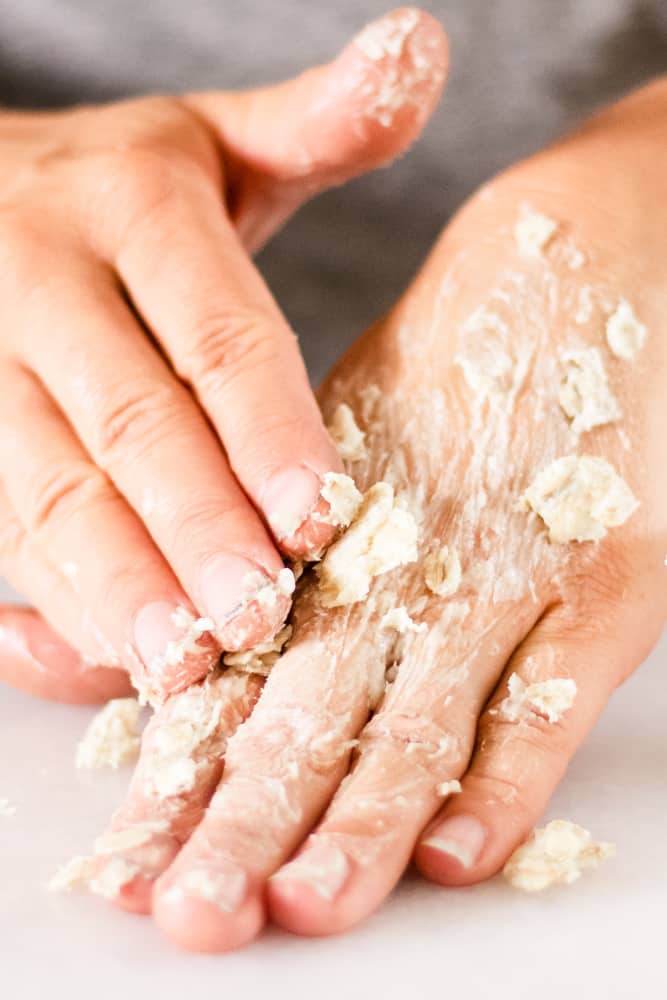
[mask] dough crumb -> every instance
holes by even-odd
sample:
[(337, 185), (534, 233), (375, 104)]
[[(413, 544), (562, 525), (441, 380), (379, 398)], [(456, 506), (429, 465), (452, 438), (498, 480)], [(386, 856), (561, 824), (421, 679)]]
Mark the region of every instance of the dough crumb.
[(519, 252), (526, 256), (539, 257), (555, 234), (558, 228), (557, 222), (547, 216), (535, 211), (528, 206), (523, 206), (520, 217), (515, 226), (514, 233)]
[(624, 360), (632, 360), (641, 350), (645, 342), (648, 332), (646, 326), (639, 321), (631, 305), (626, 300), (622, 299), (614, 312), (608, 319), (606, 325), (606, 338), (611, 351), (618, 357)]
[(424, 561), (423, 567), (425, 584), (433, 594), (442, 597), (452, 596), (459, 588), (462, 577), (461, 565), (457, 550), (446, 545), (445, 545), (429, 554)]
[(503, 875), (512, 885), (525, 891), (539, 891), (556, 884), (569, 884), (577, 880), (585, 869), (598, 867), (598, 861), (615, 856), (615, 846), (607, 842), (594, 842), (587, 830), (567, 820), (554, 820), (545, 827), (535, 829), (528, 840), (513, 852), (503, 869)]
[(10, 818), (14, 816), (17, 811), (17, 807), (11, 803), (7, 798), (0, 798), (0, 817)]
[(111, 700), (92, 720), (76, 750), (76, 767), (80, 769), (93, 769), (105, 767), (116, 768), (135, 759), (138, 755), (140, 743), (139, 729), (140, 705), (135, 698), (121, 698)]
[(563, 352), (561, 359), (565, 368), (559, 391), (559, 403), (566, 414), (572, 421), (572, 430), (577, 434), (616, 420), (621, 416), (620, 408), (609, 386), (601, 352), (596, 347), (581, 349), (575, 349)]
[(70, 891), (75, 887), (87, 885), (93, 869), (93, 859), (83, 856), (75, 856), (63, 865), (59, 867), (47, 885), (48, 891)]
[(625, 482), (607, 461), (599, 457), (570, 455), (554, 461), (539, 473), (520, 499), (526, 508), (534, 510), (546, 524), (551, 542), (595, 541), (605, 537), (607, 528), (623, 524), (640, 505)]
[(327, 429), (335, 444), (342, 459), (352, 462), (359, 461), (367, 457), (367, 450), (365, 444), (365, 434), (357, 425), (353, 412), (347, 404), (341, 403), (335, 410), (331, 423)]
[(286, 625), (272, 638), (247, 650), (227, 653), (223, 654), (223, 662), (225, 666), (233, 667), (241, 672), (258, 674), (266, 677), (282, 653), (286, 644), (292, 635), (292, 626)]
[(437, 786), (437, 790), (438, 794), (444, 797), (454, 794), (459, 794), (462, 790), (461, 785), (459, 781), (455, 779), (442, 783)]
[(330, 547), (316, 570), (320, 585), (320, 602), (325, 607), (333, 607), (355, 603), (367, 596), (372, 578), (400, 566), (416, 561), (418, 528), (413, 515), (397, 503), (392, 486), (384, 482), (378, 482), (365, 493), (356, 518), (343, 536)]
[(418, 623), (413, 620), (404, 606), (399, 606), (388, 611), (383, 617), (380, 623), (381, 628), (395, 629), (401, 635), (410, 632), (419, 633), (423, 632), (428, 628), (425, 622)]
[(121, 857), (110, 857), (88, 881), (88, 886), (91, 892), (110, 900), (116, 898), (124, 886), (131, 882), (141, 871), (140, 865)]
[(510, 676), (508, 684), (509, 694), (501, 703), (498, 710), (500, 716), (508, 721), (520, 721), (535, 712), (545, 716), (550, 723), (558, 722), (573, 705), (577, 691), (576, 682), (570, 678), (553, 678), (527, 685), (518, 674), (514, 673)]
[(329, 511), (323, 515), (314, 515), (314, 519), (330, 524), (336, 527), (348, 527), (356, 516), (363, 498), (351, 477), (340, 473), (326, 473), (320, 495), (329, 504)]

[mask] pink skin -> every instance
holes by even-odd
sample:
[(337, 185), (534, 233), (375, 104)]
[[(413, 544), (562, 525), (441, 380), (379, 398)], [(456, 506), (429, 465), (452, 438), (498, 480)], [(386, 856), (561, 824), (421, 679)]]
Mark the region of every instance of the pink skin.
[[(310, 196), (391, 159), (413, 142), (439, 97), (447, 56), (442, 31), (428, 15), (411, 15), (427, 38), (428, 73), (405, 79), (405, 97), (390, 128), (378, 124), (372, 113), (385, 79), (412, 69), (407, 56), (382, 67), (352, 44), (333, 62), (276, 87), (243, 94), (209, 93), (141, 100), (51, 114), (0, 114), (0, 161), (0, 377), (7, 390), (0, 404), (0, 465), (8, 517), (19, 522), (32, 550), (67, 589), (69, 608), (61, 623), (60, 604), (32, 575), (21, 575), (22, 590), (74, 648), (123, 666), (151, 699), (158, 702), (208, 673), (222, 650), (248, 648), (276, 633), (291, 606), (283, 593), (259, 615), (246, 586), (248, 574), (259, 571), (274, 583), (287, 555), (308, 556), (332, 540), (334, 528), (313, 520), (324, 475), (342, 468), (313, 396), (294, 336), (249, 256)], [(163, 655), (184, 633), (172, 617), (181, 609), (213, 621), (195, 649), (172, 669)], [(14, 556), (0, 550), (10, 578)]]
[[(667, 81), (658, 81), (603, 113), (584, 129), (497, 179), (468, 204), (446, 230), (421, 272), (390, 315), (368, 331), (328, 379), (320, 398), (327, 417), (342, 400), (352, 406), (367, 437), (369, 458), (354, 468), (360, 489), (388, 477), (420, 517), (419, 560), (374, 580), (369, 600), (330, 610), (321, 607), (312, 575), (304, 579), (294, 605), (292, 642), (271, 673), (253, 713), (226, 741), (224, 772), (218, 786), (212, 772), (193, 791), (195, 801), (210, 803), (181, 850), (155, 882), (151, 902), (154, 918), (172, 941), (192, 950), (223, 951), (238, 947), (258, 934), (268, 918), (298, 934), (332, 934), (354, 925), (381, 904), (411, 860), (439, 884), (468, 885), (493, 875), (536, 823), (552, 791), (612, 693), (644, 659), (667, 619), (664, 554), (667, 549), (667, 472), (664, 459), (664, 400), (667, 389), (667, 340), (664, 335), (664, 234), (665, 174), (660, 156), (667, 101)], [(541, 520), (516, 502), (544, 464), (570, 452), (606, 457), (642, 502), (637, 512), (597, 543), (550, 543)], [(600, 350), (623, 417), (575, 438), (558, 401), (561, 351), (572, 344), (574, 311), (586, 284), (593, 289), (594, 309), (575, 337)], [(476, 401), (456, 359), (470, 332), (470, 318), (488, 315), (507, 322), (516, 363), (495, 403)], [(566, 678), (576, 681), (576, 698), (555, 723), (538, 710), (519, 721), (503, 714), (511, 676), (516, 673), (526, 683)], [(603, 328), (620, 295), (633, 302), (650, 333), (641, 353), (629, 363), (611, 355)], [(464, 571), (459, 591), (449, 598), (427, 593), (421, 566), (432, 545), (455, 542)], [(512, 230), (526, 199), (561, 224), (543, 256), (528, 260), (519, 253)], [(383, 594), (428, 626), (399, 647), (373, 602)], [(149, 819), (161, 804), (135, 788), (123, 809)], [(568, 239), (587, 256), (580, 269), (568, 264)], [(183, 837), (193, 825), (187, 794), (180, 805)], [(459, 778), (463, 790), (444, 799), (439, 786)], [(609, 241), (609, 204), (614, 207), (615, 240)], [(385, 669), (397, 668), (396, 679), (384, 690)], [(374, 382), (380, 389), (374, 402), (365, 391)], [(136, 909), (148, 908), (144, 885)]]

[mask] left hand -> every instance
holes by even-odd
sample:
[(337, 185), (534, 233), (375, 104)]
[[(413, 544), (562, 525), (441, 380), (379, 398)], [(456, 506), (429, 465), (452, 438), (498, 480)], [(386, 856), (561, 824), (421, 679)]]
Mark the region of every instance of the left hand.
[[(348, 928), (380, 905), (413, 856), (423, 873), (439, 882), (464, 886), (494, 874), (528, 833), (612, 692), (646, 656), (666, 618), (667, 472), (663, 456), (667, 372), (664, 133), (667, 83), (661, 82), (627, 99), (557, 146), (516, 167), (478, 194), (450, 225), (416, 280), (389, 317), (368, 332), (331, 376), (320, 398), (327, 418), (339, 402), (349, 402), (367, 436), (369, 459), (351, 466), (360, 489), (382, 480), (390, 482), (419, 523), (419, 558), (408, 566), (377, 577), (365, 602), (324, 610), (312, 576), (295, 603), (293, 641), (271, 674), (254, 712), (228, 743), (221, 782), (222, 741), (209, 737), (196, 748), (192, 790), (157, 799), (150, 779), (183, 697), (199, 697), (199, 718), (211, 722), (210, 693), (177, 695), (153, 721), (128, 801), (113, 822), (117, 832), (147, 819), (162, 819), (165, 831), (119, 853), (136, 865), (115, 895), (121, 905), (149, 910), (151, 881), (161, 872), (152, 896), (153, 916), (170, 937), (186, 947), (205, 950), (233, 949), (256, 935), (268, 917), (300, 934), (326, 934)], [(598, 541), (550, 541), (543, 520), (520, 505), (519, 500), (543, 467), (570, 454), (604, 457), (640, 502), (640, 508)], [(612, 421), (576, 434), (558, 399), (571, 347), (599, 350), (619, 410)], [(556, 679), (576, 684), (575, 696), (554, 718), (530, 702), (514, 713), (506, 701), (513, 674), (525, 685)], [(632, 361), (611, 353), (604, 325), (622, 298), (630, 301), (649, 334)], [(436, 597), (424, 585), (423, 564), (429, 552), (444, 543), (459, 552), (461, 584), (452, 596)], [(525, 201), (558, 223), (557, 232), (534, 257), (520, 252), (513, 232)], [(396, 633), (381, 626), (381, 602), (402, 607), (427, 628), (396, 643)], [(460, 778), (463, 790), (442, 804), (440, 785)], [(240, 684), (233, 670), (214, 683)]]

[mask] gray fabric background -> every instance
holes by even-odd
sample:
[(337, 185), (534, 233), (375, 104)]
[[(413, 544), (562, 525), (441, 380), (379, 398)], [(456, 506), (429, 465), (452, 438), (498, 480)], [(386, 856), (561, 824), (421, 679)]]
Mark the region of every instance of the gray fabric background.
[[(260, 256), (261, 267), (298, 333), (313, 377), (317, 380), (368, 321), (389, 306), (412, 274), (449, 215), (478, 184), (499, 169), (535, 149), (587, 116), (593, 109), (667, 69), (667, 0), (437, 0), (422, 5), (441, 19), (450, 35), (451, 69), (446, 95), (419, 144), (396, 165), (329, 193), (307, 206)], [(287, 77), (314, 63), (329, 59), (365, 21), (388, 10), (385, 0), (343, 0), (325, 5), (306, 0), (44, 0), (0, 0), (0, 103), (24, 107), (54, 107), (136, 94), (213, 87), (247, 87)]]

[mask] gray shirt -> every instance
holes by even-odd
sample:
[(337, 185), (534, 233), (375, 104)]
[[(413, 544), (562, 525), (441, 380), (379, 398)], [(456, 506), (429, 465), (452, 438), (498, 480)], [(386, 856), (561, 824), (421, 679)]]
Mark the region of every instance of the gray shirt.
[[(667, 69), (667, 0), (436, 0), (422, 5), (441, 19), (451, 39), (451, 68), (445, 96), (418, 145), (390, 169), (359, 179), (310, 203), (262, 253), (258, 262), (299, 335), (312, 375), (317, 380), (363, 327), (397, 298), (450, 214), (484, 179), (575, 125), (598, 107)], [(59, 107), (78, 102), (104, 101), (132, 94), (253, 86), (290, 76), (312, 64), (328, 60), (364, 23), (388, 10), (387, 0), (342, 0), (319, 7), (310, 0), (20, 0), (0, 0), (0, 103), (23, 107)]]

